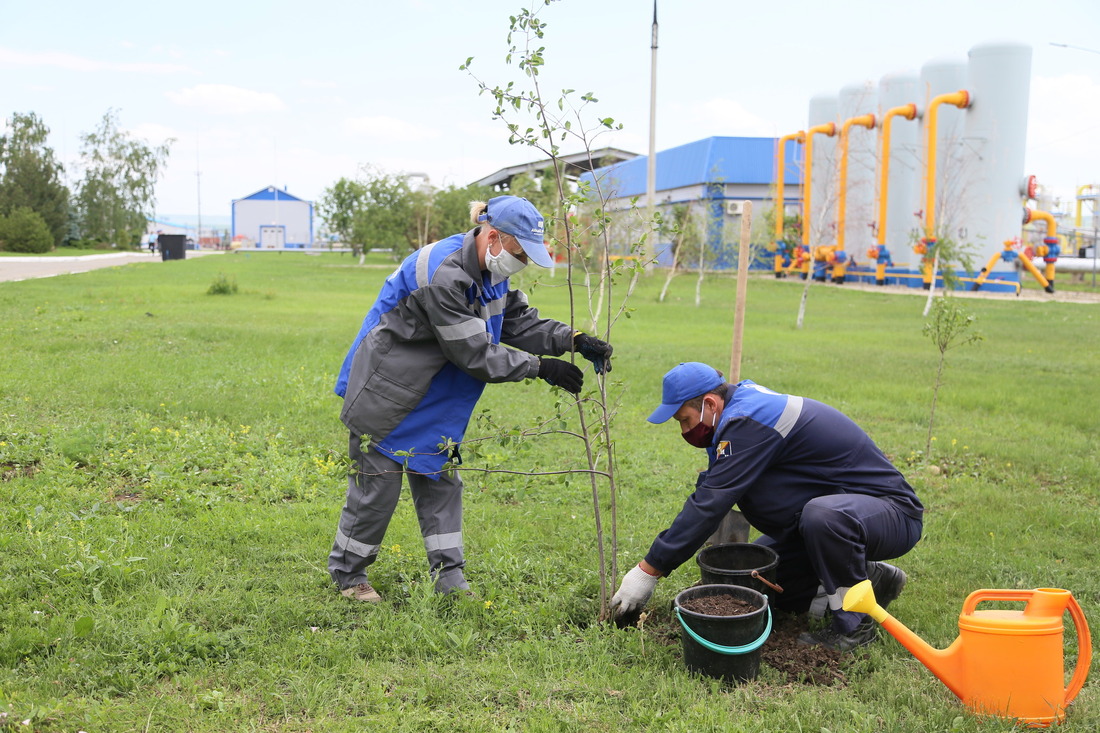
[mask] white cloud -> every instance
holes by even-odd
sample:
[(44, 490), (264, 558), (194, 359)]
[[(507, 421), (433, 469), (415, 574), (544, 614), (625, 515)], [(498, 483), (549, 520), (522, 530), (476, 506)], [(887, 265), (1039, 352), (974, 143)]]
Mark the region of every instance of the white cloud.
[(1029, 115), (1029, 147), (1036, 150), (1052, 149), (1062, 153), (1080, 149), (1100, 127), (1100, 85), (1085, 75), (1065, 75), (1058, 77), (1034, 77), (1032, 82)]
[(269, 92), (261, 92), (223, 84), (201, 84), (175, 92), (166, 92), (166, 96), (174, 103), (181, 106), (195, 108), (213, 114), (240, 115), (284, 110), (286, 106), (278, 96)]
[(713, 98), (686, 108), (687, 116), (698, 121), (710, 132), (702, 136), (714, 135), (735, 136), (770, 136), (774, 134), (774, 123), (750, 112), (738, 102), (722, 98)]
[(0, 47), (0, 67), (53, 67), (70, 71), (85, 72), (115, 71), (157, 74), (176, 73), (190, 70), (186, 65), (140, 62), (127, 63), (103, 61), (55, 51), (35, 52), (26, 52)]
[(143, 123), (133, 127), (128, 130), (131, 135), (139, 140), (143, 140), (152, 145), (159, 145), (171, 138), (179, 141), (180, 135), (174, 130), (166, 126), (154, 123)]
[(1100, 149), (1093, 143), (1100, 130), (1100, 84), (1085, 75), (1069, 74), (1056, 77), (1033, 76), (1030, 97), (1027, 143), (1027, 173), (1037, 175), (1039, 183), (1063, 197), (1073, 197), (1076, 185), (1095, 182), (1100, 170)]
[(369, 138), (378, 138), (390, 142), (420, 142), (440, 137), (438, 130), (406, 121), (386, 116), (348, 118), (344, 122), (344, 127), (347, 132)]

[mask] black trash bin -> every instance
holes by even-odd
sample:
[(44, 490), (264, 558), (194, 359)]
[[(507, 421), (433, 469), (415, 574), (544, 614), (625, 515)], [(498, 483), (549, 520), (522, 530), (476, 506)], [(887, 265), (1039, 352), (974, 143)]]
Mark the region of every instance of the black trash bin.
[(181, 260), (185, 259), (185, 235), (160, 234), (157, 239), (157, 243), (162, 255), (162, 261), (173, 260)]

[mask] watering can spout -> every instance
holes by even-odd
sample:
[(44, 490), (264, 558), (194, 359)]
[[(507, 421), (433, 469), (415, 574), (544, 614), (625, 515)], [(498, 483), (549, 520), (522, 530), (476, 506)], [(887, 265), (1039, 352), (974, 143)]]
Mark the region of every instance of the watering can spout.
[(962, 699), (964, 682), (962, 678), (961, 649), (957, 639), (945, 650), (936, 649), (925, 642), (877, 603), (870, 580), (865, 580), (858, 583), (847, 591), (843, 600), (843, 610), (868, 614), (907, 649), (954, 693)]

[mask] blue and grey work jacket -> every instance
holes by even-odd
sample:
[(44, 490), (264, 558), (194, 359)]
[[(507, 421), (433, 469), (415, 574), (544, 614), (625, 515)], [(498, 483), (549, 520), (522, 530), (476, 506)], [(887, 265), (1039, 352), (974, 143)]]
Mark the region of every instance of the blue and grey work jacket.
[(540, 317), (523, 292), (509, 289), (507, 280), (493, 285), (490, 274), (480, 269), (475, 242), (477, 228), (465, 234), (453, 235), (410, 254), (387, 279), (344, 360), (334, 391), (345, 399), (340, 417), (352, 433), (370, 437), (371, 444), (412, 469), (436, 478), (451, 455), (440, 444), (462, 441), (473, 409), (487, 382), (505, 382), (537, 377), (540, 355), (559, 356), (572, 348), (573, 330), (565, 323)]
[(904, 514), (920, 519), (924, 509), (911, 486), (870, 438), (855, 422), (833, 407), (808, 398), (777, 393), (746, 379), (728, 387), (727, 399), (708, 450), (709, 468), (698, 476), (695, 489), (670, 527), (658, 535), (645, 558), (652, 566), (667, 574), (692, 557), (735, 504), (754, 528), (779, 541), (797, 534), (800, 515), (808, 501), (821, 496), (849, 493), (873, 496), (893, 502)]

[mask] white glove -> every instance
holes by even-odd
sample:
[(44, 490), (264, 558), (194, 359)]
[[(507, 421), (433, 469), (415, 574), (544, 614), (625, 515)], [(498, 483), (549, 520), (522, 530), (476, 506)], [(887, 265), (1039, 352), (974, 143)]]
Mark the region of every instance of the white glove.
[(612, 598), (612, 608), (617, 608), (616, 615), (621, 615), (639, 610), (646, 605), (652, 596), (659, 578), (646, 572), (639, 566), (635, 566), (624, 577), (618, 590)]

